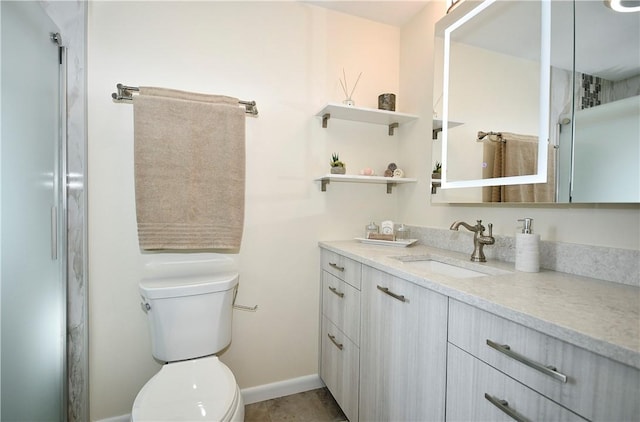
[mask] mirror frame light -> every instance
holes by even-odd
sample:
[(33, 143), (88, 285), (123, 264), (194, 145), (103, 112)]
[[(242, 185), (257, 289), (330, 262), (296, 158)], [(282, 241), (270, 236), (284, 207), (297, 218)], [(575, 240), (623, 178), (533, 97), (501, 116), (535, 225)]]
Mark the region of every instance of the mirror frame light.
[(640, 5), (631, 6), (623, 5), (621, 0), (604, 0), (605, 5), (613, 10), (617, 12), (625, 13), (640, 12)]
[(541, 37), (539, 103), (539, 120), (537, 173), (533, 175), (517, 176), (471, 180), (447, 181), (447, 154), (449, 119), (449, 58), (451, 38), (451, 33), (497, 1), (498, 0), (486, 0), (479, 5), (448, 26), (444, 31), (444, 58), (442, 132), (442, 172), (441, 189), (508, 185), (540, 183), (547, 183), (547, 158), (549, 143), (550, 89), (551, 59), (551, 0), (539, 0), (541, 5)]

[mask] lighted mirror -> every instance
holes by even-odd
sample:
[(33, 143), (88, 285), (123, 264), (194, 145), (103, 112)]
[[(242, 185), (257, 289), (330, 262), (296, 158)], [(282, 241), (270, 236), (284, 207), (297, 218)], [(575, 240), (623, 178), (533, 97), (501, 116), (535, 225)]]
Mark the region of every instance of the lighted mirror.
[[(499, 1), (475, 2), (466, 0), (438, 23), (436, 29), (434, 95), (434, 128), (444, 126), (442, 132), (434, 131), (432, 164), (442, 160), (444, 169), (441, 182), (433, 183), (432, 201), (454, 203), (506, 202), (583, 203), (640, 203), (640, 44), (640, 12), (619, 14), (602, 1)], [(538, 140), (535, 170), (520, 169), (518, 174), (497, 178), (491, 170), (497, 160), (511, 159), (509, 137), (521, 140)], [(491, 153), (504, 138), (502, 155)], [(504, 170), (511, 171), (519, 166), (511, 162)], [(532, 164), (531, 152), (526, 152), (527, 163)], [(522, 184), (516, 178), (526, 179)]]
[[(479, 4), (444, 29), (444, 39), (442, 136), (443, 188), (521, 184), (546, 182), (549, 123), (550, 49), (550, 2), (488, 0)], [(460, 126), (449, 125), (449, 121), (463, 122)]]

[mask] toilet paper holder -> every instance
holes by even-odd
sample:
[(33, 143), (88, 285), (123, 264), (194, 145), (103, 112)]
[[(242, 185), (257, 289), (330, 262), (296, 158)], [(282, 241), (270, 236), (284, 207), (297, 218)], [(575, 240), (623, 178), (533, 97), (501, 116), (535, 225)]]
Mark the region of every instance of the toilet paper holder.
[(233, 304), (233, 308), (239, 310), (250, 312), (256, 312), (258, 308), (258, 305), (250, 306), (243, 305), (239, 304), (236, 304), (236, 301), (238, 290), (237, 288), (234, 293)]
[(234, 303), (233, 308), (236, 309), (251, 312), (256, 312), (258, 308), (258, 305), (255, 305), (251, 307), (250, 306), (235, 304)]

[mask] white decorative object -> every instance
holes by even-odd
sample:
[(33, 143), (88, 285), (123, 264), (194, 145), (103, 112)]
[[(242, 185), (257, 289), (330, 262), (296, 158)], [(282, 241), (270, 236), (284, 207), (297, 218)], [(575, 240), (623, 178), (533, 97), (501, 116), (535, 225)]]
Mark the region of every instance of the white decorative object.
[(385, 234), (394, 234), (394, 225), (393, 221), (389, 220), (385, 220), (387, 221), (382, 221), (380, 227), (380, 233)]
[(539, 263), (540, 259), (539, 249), (540, 235), (532, 233), (532, 223), (533, 219), (528, 218), (518, 220), (524, 222), (522, 232), (516, 234), (516, 247), (515, 268), (517, 271), (528, 272), (538, 272), (540, 267)]

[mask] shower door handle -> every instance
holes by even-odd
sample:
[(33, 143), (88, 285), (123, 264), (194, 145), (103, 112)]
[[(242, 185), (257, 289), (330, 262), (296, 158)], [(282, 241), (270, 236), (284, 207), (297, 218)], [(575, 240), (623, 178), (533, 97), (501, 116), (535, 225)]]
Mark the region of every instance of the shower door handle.
[(50, 220), (51, 226), (51, 260), (57, 260), (58, 256), (58, 228), (57, 207), (55, 206), (51, 206), (51, 222)]

